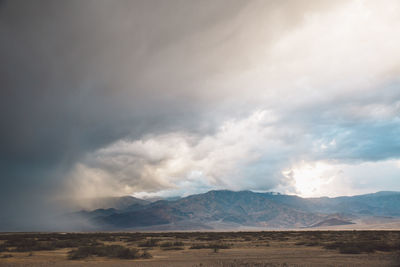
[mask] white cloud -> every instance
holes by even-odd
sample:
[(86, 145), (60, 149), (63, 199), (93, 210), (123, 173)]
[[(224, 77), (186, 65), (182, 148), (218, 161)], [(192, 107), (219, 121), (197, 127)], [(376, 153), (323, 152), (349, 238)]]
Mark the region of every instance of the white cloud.
[(272, 173), (265, 173), (264, 177), (261, 169), (251, 178), (247, 172), (247, 167), (258, 161), (266, 155), (266, 150), (270, 150), (269, 154), (279, 153), (281, 142), (279, 134), (270, 124), (277, 120), (274, 115), (266, 111), (257, 111), (247, 118), (225, 121), (214, 135), (201, 136), (179, 132), (160, 135), (151, 135), (139, 140), (130, 141), (122, 140), (88, 155), (85, 161), (77, 165), (69, 180), (77, 190), (76, 195), (86, 196), (90, 195), (95, 196), (112, 193), (119, 195), (143, 192), (157, 192), (161, 190), (170, 190), (178, 192), (197, 192), (205, 189), (218, 188), (240, 189), (249, 187), (253, 184), (265, 189), (271, 188), (281, 181), (277, 177), (267, 176)]
[[(216, 188), (266, 190), (277, 189), (309, 196), (351, 194), (369, 186), (355, 182), (363, 180), (373, 188), (373, 179), (360, 178), (363, 161), (388, 160), (399, 156), (396, 147), (389, 144), (398, 142), (399, 93), (397, 89), (400, 55), (397, 51), (400, 46), (399, 1), (386, 1), (382, 4), (375, 1), (344, 1), (325, 8), (296, 7), (295, 18), (286, 22), (287, 6), (279, 6), (272, 12), (259, 1), (250, 4), (235, 15), (178, 40), (161, 49), (146, 66), (141, 82), (144, 87), (163, 88), (163, 84), (172, 84), (177, 87), (173, 96), (185, 103), (202, 106), (200, 122), (185, 121), (179, 130), (169, 128), (153, 133), (149, 129), (143, 137), (125, 138), (90, 154), (78, 164), (70, 176), (75, 188), (85, 191), (90, 184), (103, 184), (86, 191), (96, 195), (105, 188), (104, 194), (126, 194), (130, 193), (151, 194), (184, 194)], [(197, 133), (189, 124), (206, 124), (210, 121), (219, 126), (214, 133)], [(397, 183), (393, 180), (386, 180), (383, 188)], [(384, 163), (370, 163), (386, 170)]]
[(308, 162), (302, 161), (295, 164), (288, 169), (283, 171), (283, 175), (287, 176), (292, 182), (292, 187), (288, 188), (282, 188), (282, 190), (288, 193), (294, 193), (304, 197), (313, 197), (328, 196), (333, 197), (337, 196), (363, 194), (368, 193), (387, 190), (396, 191), (400, 191), (400, 185), (398, 182), (398, 176), (400, 169), (396, 160), (386, 160), (377, 162), (365, 162), (349, 164), (343, 163), (324, 161), (320, 161)]

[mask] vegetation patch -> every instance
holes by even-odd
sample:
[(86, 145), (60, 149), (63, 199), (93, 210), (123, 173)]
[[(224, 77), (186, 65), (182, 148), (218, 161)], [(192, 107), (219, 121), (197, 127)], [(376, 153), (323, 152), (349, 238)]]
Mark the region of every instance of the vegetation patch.
[(340, 253), (347, 254), (372, 253), (376, 251), (393, 251), (400, 250), (400, 242), (392, 243), (380, 241), (365, 241), (354, 241), (340, 242), (336, 242), (329, 244), (324, 247), (327, 249), (337, 249)]
[(180, 241), (175, 241), (177, 242), (164, 242), (160, 244), (160, 247), (164, 247), (162, 248), (169, 247), (175, 247), (184, 246), (184, 243)]
[(150, 238), (152, 239), (147, 239), (146, 241), (142, 242), (141, 242), (137, 245), (140, 247), (154, 247), (158, 246), (160, 240), (158, 239)]
[(231, 246), (229, 244), (223, 243), (212, 243), (210, 244), (194, 244), (189, 248), (192, 249), (225, 249), (229, 249)]
[(5, 244), (1, 244), (0, 247), (0, 252), (7, 252), (8, 250), (7, 246)]
[(127, 248), (123, 246), (119, 245), (102, 245), (98, 246), (88, 246), (80, 247), (77, 249), (71, 250), (68, 254), (68, 259), (73, 260), (85, 259), (86, 258), (92, 256), (106, 257), (111, 258), (128, 259), (151, 258), (151, 255), (147, 251), (141, 252), (137, 249)]
[(1, 255), (0, 258), (10, 258), (14, 256), (11, 254), (3, 254), (5, 255)]
[(322, 244), (320, 242), (316, 241), (298, 241), (300, 242), (296, 242), (295, 245), (311, 246), (321, 246)]
[(184, 247), (176, 246), (178, 247), (163, 247), (162, 250), (184, 250)]
[(53, 250), (72, 247), (85, 246), (95, 246), (101, 244), (98, 242), (93, 240), (82, 238), (84, 239), (64, 240), (41, 241), (34, 239), (29, 238), (27, 239), (22, 238), (20, 239), (13, 239), (5, 241), (4, 247), (8, 247), (8, 251), (19, 252), (41, 251), (48, 250)]

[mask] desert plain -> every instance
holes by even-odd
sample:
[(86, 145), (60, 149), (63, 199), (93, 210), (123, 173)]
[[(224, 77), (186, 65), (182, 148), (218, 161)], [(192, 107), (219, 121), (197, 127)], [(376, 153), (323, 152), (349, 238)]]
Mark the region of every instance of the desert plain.
[(128, 232), (70, 233), (0, 233), (0, 266), (141, 266), (145, 267), (166, 266), (305, 266), (400, 266), (400, 231), (388, 230), (318, 230), (314, 231), (266, 231), (234, 232)]

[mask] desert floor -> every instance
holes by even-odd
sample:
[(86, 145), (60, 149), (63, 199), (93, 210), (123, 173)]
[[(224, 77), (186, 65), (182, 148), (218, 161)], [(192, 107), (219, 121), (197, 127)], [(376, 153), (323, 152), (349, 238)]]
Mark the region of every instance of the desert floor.
[[(88, 233), (84, 234), (38, 233), (24, 233), (0, 234), (0, 266), (400, 266), (400, 231), (281, 231), (279, 232), (208, 232), (154, 233)], [(115, 258), (114, 252), (110, 256), (86, 255), (76, 254), (77, 259), (71, 259), (71, 250), (79, 251), (80, 247), (95, 247), (109, 248), (113, 246), (127, 248), (137, 251), (137, 259), (125, 259)], [(144, 252), (152, 256), (141, 257)]]

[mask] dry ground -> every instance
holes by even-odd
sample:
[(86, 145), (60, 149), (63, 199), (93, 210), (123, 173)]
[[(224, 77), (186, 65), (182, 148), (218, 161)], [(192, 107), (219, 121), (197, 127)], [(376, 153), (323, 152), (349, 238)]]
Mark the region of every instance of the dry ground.
[[(0, 234), (0, 266), (173, 266), (400, 266), (400, 231), (282, 231), (280, 232), (214, 232), (152, 233), (88, 233), (84, 234), (36, 233)], [(112, 245), (121, 245), (117, 248), (129, 248), (138, 253), (136, 259), (126, 259), (114, 258), (116, 253), (105, 256), (85, 255), (79, 253), (82, 248), (93, 247), (103, 248), (111, 248)], [(75, 256), (79, 259), (71, 260), (71, 250), (75, 251)], [(141, 258), (145, 251), (153, 257), (149, 258)]]

